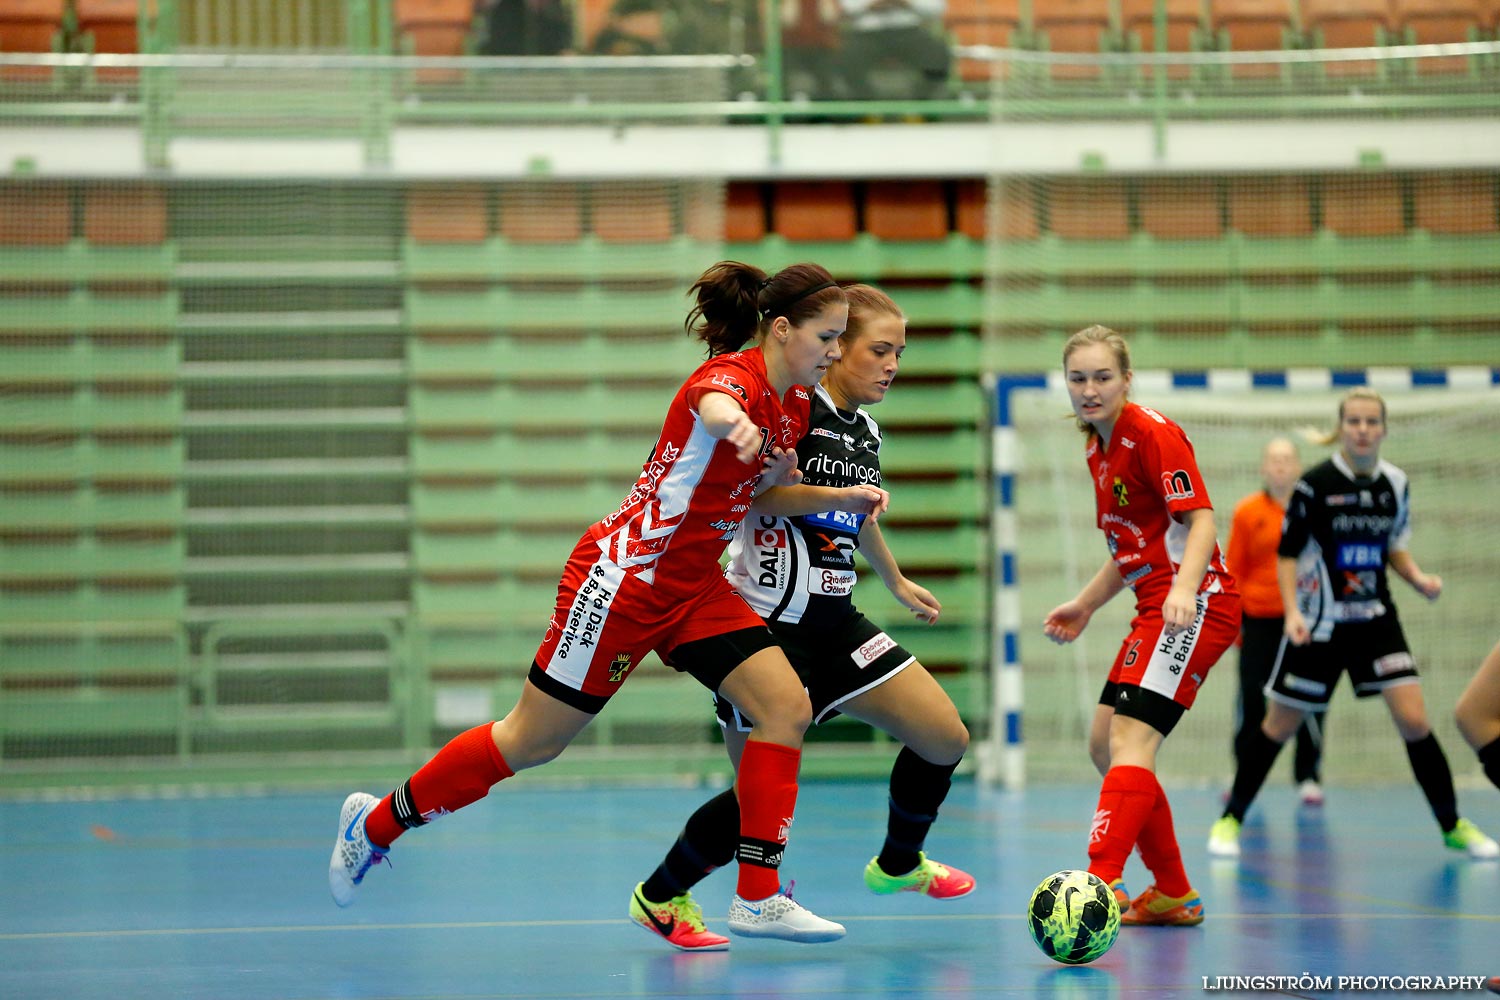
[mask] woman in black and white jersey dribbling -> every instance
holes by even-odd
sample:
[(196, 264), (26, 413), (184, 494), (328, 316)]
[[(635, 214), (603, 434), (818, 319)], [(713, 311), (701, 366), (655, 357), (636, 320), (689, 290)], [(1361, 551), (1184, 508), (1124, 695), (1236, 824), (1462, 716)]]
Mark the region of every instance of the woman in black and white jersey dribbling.
[[(864, 869), (865, 884), (877, 895), (912, 892), (943, 900), (971, 893), (975, 882), (967, 873), (928, 858), (922, 848), (970, 737), (951, 699), (917, 659), (856, 609), (850, 595), (855, 584), (854, 553), (857, 547), (895, 598), (921, 622), (935, 623), (942, 609), (934, 595), (903, 575), (873, 516), (843, 514), (832, 501), (842, 490), (880, 485), (880, 428), (861, 407), (879, 403), (889, 391), (906, 345), (905, 317), (888, 295), (867, 285), (845, 287), (850, 313), (840, 352), (815, 392), (808, 431), (796, 446), (803, 481), (758, 495), (731, 548), (727, 578), (769, 625), (810, 692), (815, 725), (842, 713), (885, 731), (903, 744), (892, 767), (887, 832), (882, 848)], [(720, 949), (729, 942), (696, 935), (690, 948), (669, 936), (672, 907), (690, 902), (692, 886), (734, 857), (739, 805), (731, 787), (698, 807), (656, 871), (634, 890), (629, 909), (633, 921), (682, 950)], [(730, 758), (737, 765), (753, 722), (723, 698), (715, 699)]]
[(1306, 713), (1325, 707), (1341, 674), (1347, 670), (1356, 697), (1382, 696), (1403, 742), (1413, 771), (1449, 847), (1480, 859), (1500, 856), (1500, 846), (1458, 813), (1451, 770), (1428, 720), (1417, 671), (1389, 589), (1387, 567), (1430, 601), (1439, 598), (1442, 579), (1422, 570), (1410, 550), (1409, 486), (1405, 472), (1379, 457), (1387, 430), (1385, 401), (1371, 388), (1350, 389), (1339, 405), (1337, 430), (1316, 440), (1340, 446), (1332, 457), (1302, 474), (1288, 504), (1278, 556), (1278, 581), (1285, 609), (1284, 638), (1266, 688), (1267, 708), (1260, 730), (1248, 733), (1226, 808), (1210, 831), (1209, 852), (1219, 856), (1239, 856), (1239, 828), (1284, 742), (1294, 734)]

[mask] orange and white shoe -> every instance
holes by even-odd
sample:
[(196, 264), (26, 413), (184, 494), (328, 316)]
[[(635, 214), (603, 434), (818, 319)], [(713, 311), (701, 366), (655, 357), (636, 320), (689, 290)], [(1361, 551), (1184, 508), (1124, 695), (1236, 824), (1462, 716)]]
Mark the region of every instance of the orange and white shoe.
[(1131, 907), (1131, 900), (1122, 878), (1113, 880), (1110, 884), (1110, 888), (1115, 898), (1122, 919)]
[(629, 914), (632, 921), (678, 950), (694, 952), (725, 951), (730, 944), (729, 938), (707, 930), (702, 917), (701, 909), (688, 891), (664, 903), (650, 903), (642, 894), (643, 882), (634, 889), (629, 907)]
[(1153, 884), (1131, 902), (1128, 910), (1121, 914), (1121, 924), (1137, 926), (1196, 926), (1204, 921), (1204, 908), (1198, 893), (1192, 890), (1184, 896), (1175, 898), (1164, 895)]

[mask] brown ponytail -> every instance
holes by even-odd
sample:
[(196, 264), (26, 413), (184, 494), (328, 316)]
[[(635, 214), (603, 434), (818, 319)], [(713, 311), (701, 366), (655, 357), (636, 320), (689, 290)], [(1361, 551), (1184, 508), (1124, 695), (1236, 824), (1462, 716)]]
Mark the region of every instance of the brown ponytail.
[(826, 269), (811, 263), (794, 264), (770, 276), (754, 266), (734, 261), (721, 261), (708, 268), (688, 291), (697, 300), (683, 324), (688, 332), (708, 345), (707, 355), (712, 356), (739, 350), (777, 316), (786, 316), (794, 325), (814, 316), (832, 302), (844, 300), (844, 293)]

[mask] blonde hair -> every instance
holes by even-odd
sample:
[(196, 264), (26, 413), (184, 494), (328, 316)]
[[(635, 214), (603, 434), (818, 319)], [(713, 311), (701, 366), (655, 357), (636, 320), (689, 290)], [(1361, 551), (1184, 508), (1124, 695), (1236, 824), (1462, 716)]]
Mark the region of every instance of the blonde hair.
[(1379, 404), (1382, 423), (1386, 422), (1387, 412), (1385, 400), (1376, 390), (1367, 386), (1357, 386), (1348, 390), (1339, 402), (1337, 422), (1331, 430), (1325, 430), (1313, 427), (1300, 428), (1301, 435), (1310, 442), (1322, 446), (1329, 446), (1339, 441), (1340, 429), (1344, 417), (1346, 404), (1352, 400), (1371, 400)]
[[(1100, 324), (1093, 324), (1072, 334), (1064, 344), (1062, 355), (1063, 366), (1065, 370), (1070, 357), (1078, 349), (1096, 344), (1105, 344), (1113, 353), (1123, 376), (1132, 372), (1129, 347), (1123, 336), (1115, 330)], [(1095, 433), (1093, 426), (1082, 419), (1075, 419), (1076, 424), (1080, 431), (1087, 436)]]
[(877, 288), (866, 284), (852, 284), (843, 287), (849, 306), (849, 311), (846, 329), (839, 339), (846, 345), (854, 342), (863, 334), (865, 325), (880, 315), (890, 316), (905, 322), (906, 316), (889, 295)]

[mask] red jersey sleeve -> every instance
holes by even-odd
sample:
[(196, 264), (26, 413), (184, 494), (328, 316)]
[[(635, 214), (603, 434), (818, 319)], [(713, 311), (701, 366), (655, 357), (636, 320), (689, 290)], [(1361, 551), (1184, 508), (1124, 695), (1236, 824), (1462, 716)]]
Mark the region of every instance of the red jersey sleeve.
[(1179, 426), (1143, 406), (1149, 419), (1147, 423), (1151, 428), (1148, 450), (1145, 456), (1155, 474), (1158, 491), (1169, 512), (1175, 516), (1191, 510), (1211, 508), (1212, 504), (1205, 483), (1197, 465), (1194, 450), (1186, 435)]

